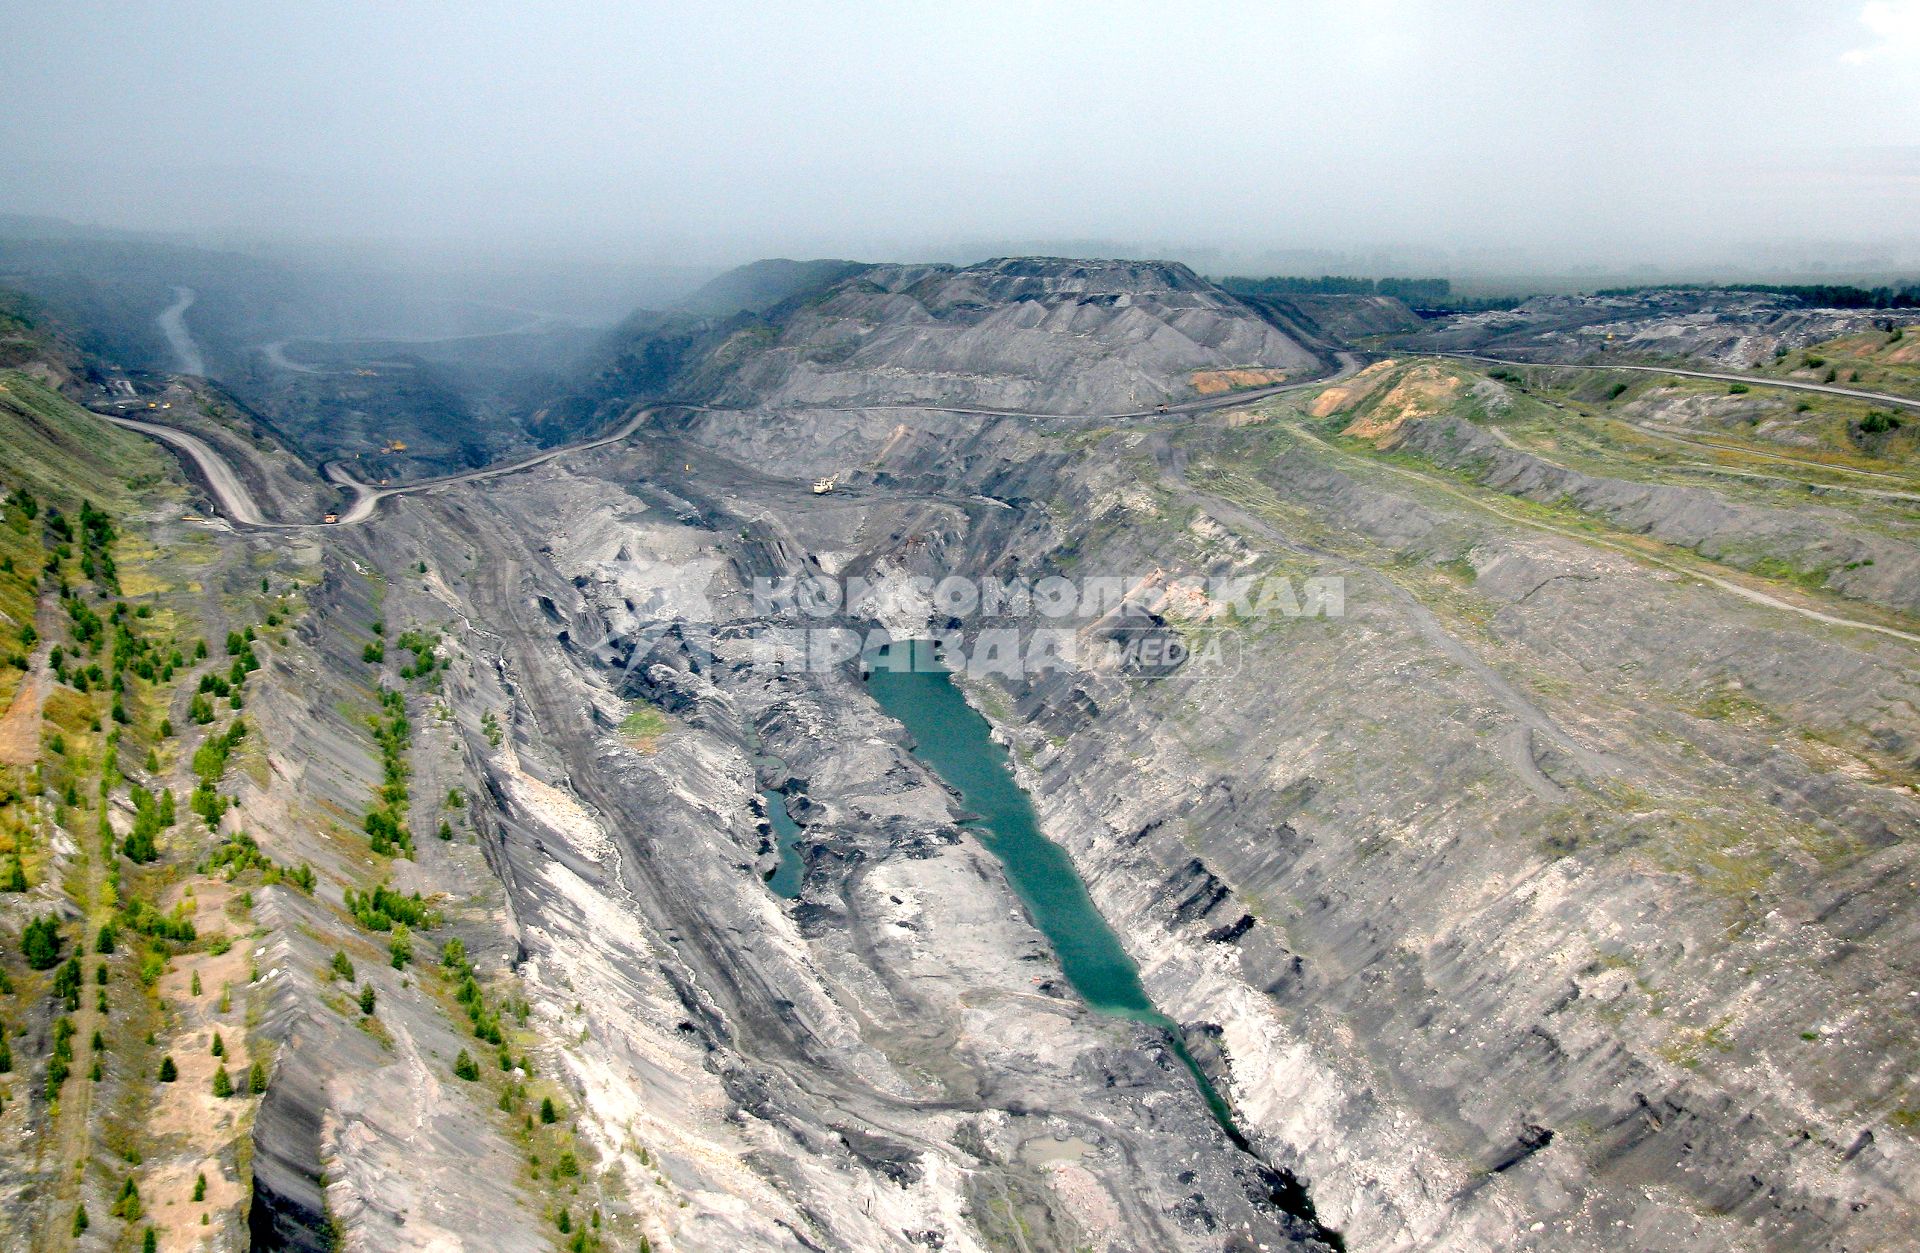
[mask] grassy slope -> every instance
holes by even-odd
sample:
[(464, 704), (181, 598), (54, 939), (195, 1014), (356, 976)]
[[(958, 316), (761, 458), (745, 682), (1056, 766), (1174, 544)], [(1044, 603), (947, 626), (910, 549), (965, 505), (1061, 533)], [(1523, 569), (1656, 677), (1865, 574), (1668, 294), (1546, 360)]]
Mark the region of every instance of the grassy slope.
[[(21, 490), (72, 515), (84, 500), (117, 515), (126, 511), (137, 496), (149, 500), (184, 492), (168, 456), (145, 439), (104, 422), (17, 369), (0, 371), (0, 445), (7, 453), (0, 465), (0, 495)], [(10, 700), (22, 674), (17, 662), (27, 650), (16, 647), (20, 627), (33, 621), (35, 598), (28, 584), (47, 558), (37, 523), (30, 525), (19, 509), (9, 509), (0, 531), (0, 690), (0, 709)]]
[(148, 501), (174, 477), (171, 460), (149, 440), (105, 422), (18, 370), (0, 371), (0, 445), (8, 450), (0, 478), (10, 488), (21, 487), (66, 509), (76, 509), (83, 498), (114, 512), (123, 512), (137, 497)]
[(1808, 382), (1824, 382), (1906, 396), (1920, 396), (1920, 327), (1902, 327), (1894, 332), (1872, 331), (1846, 336), (1791, 353), (1762, 367), (1761, 373)]
[[(1789, 393), (1729, 392), (1725, 385), (1653, 376), (1623, 381), (1618, 373), (1595, 371), (1583, 374), (1498, 368), (1486, 371), (1460, 363), (1422, 360), (1377, 367), (1368, 387), (1348, 387), (1335, 407), (1308, 397), (1296, 398), (1319, 434), (1353, 453), (1503, 496), (1512, 508), (1545, 510), (1560, 525), (1616, 538), (1675, 559), (1746, 576), (1775, 589), (1828, 594), (1827, 577), (1837, 566), (1814, 564), (1820, 553), (1752, 551), (1729, 544), (1682, 550), (1650, 539), (1570, 500), (1528, 503), (1484, 484), (1469, 467), (1445, 467), (1394, 445), (1391, 429), (1400, 418), (1457, 418), (1494, 432), (1504, 442), (1557, 464), (1603, 478), (1709, 489), (1726, 499), (1788, 513), (1809, 508), (1809, 484), (1822, 488), (1816, 508), (1848, 519), (1846, 530), (1920, 544), (1920, 499), (1900, 499), (1897, 492), (1920, 494), (1920, 476), (1893, 460), (1828, 447), (1777, 443), (1757, 434), (1739, 420), (1740, 405), (1762, 405), (1772, 422), (1801, 403)], [(1830, 607), (1850, 617), (1912, 630), (1909, 617), (1880, 605), (1836, 597)], [(1817, 408), (1798, 416), (1833, 427), (1845, 443), (1845, 424)], [(1835, 400), (1832, 407), (1865, 410), (1855, 401)]]
[[(127, 628), (163, 660), (177, 649), (190, 659), (203, 622), (205, 544), (198, 535), (161, 539), (148, 519), (185, 498), (187, 488), (170, 456), (147, 440), (102, 421), (37, 380), (73, 371), (58, 339), (12, 320), (0, 330), (23, 369), (0, 370), (0, 491), (33, 497), (34, 517), (15, 497), (0, 520), (0, 609), (6, 616), (0, 676), (10, 706), (29, 659), (44, 673), (44, 723), (25, 721), (40, 750), (33, 766), (0, 766), (0, 874), (19, 856), (28, 891), (0, 893), (0, 965), (11, 993), (0, 997), (0, 1024), (11, 1050), (11, 1071), (0, 1074), (0, 1123), (13, 1150), (0, 1157), (0, 1244), (61, 1245), (84, 1207), (90, 1235), (135, 1248), (148, 1219), (139, 1209), (188, 1201), (180, 1170), (212, 1175), (208, 1206), (169, 1210), (163, 1226), (207, 1216), (227, 1224), (239, 1221), (242, 1196), (227, 1182), (251, 1111), (243, 1096), (214, 1124), (169, 1112), (198, 1108), (207, 1093), (202, 1054), (182, 1033), (223, 1028), (233, 1069), (244, 1085), (248, 1037), (246, 975), (215, 977), (240, 956), (214, 937), (250, 928), (247, 916), (196, 863), (219, 838), (186, 810), (195, 731), (184, 723), (166, 735), (161, 721), (207, 667), (226, 665), (217, 645), (209, 661), (150, 678), (136, 672), (112, 642), (114, 607), (125, 604)], [(77, 542), (60, 561), (48, 523), (55, 509), (78, 529), (82, 501), (111, 518), (117, 579), (85, 572)], [(136, 864), (117, 845), (130, 826), (134, 783), (177, 793), (180, 819), (160, 834), (159, 860)], [(24, 958), (21, 930), (29, 918), (60, 919), (60, 957), (79, 961), (84, 983), (69, 1006), (54, 994), (54, 971), (32, 971)], [(122, 910), (140, 901), (167, 913), (180, 904), (201, 928), (198, 941), (143, 937), (128, 929)], [(49, 1078), (55, 1027), (72, 1022), (70, 1072), (61, 1083)], [(90, 646), (78, 636), (79, 618), (62, 603), (62, 586), (107, 625)], [(161, 1052), (182, 1052), (180, 1071), (198, 1083), (155, 1083)], [(120, 929), (113, 953), (97, 953), (96, 934), (108, 922)], [(65, 652), (67, 682), (46, 671), (53, 644)], [(38, 616), (39, 648), (24, 648), (18, 628)], [(116, 674), (128, 719), (113, 719)], [(204, 994), (189, 993), (190, 976), (205, 968)], [(236, 984), (228, 1007), (214, 1005), (227, 983)], [(131, 1181), (142, 1199), (128, 1204), (120, 1191)], [(99, 667), (83, 691), (74, 672)], [(224, 708), (210, 733), (232, 719)]]
[[(0, 768), (0, 874), (20, 851), (30, 889), (0, 894), (0, 1035), (11, 1047), (11, 1069), (0, 1072), (0, 1247), (65, 1247), (78, 1209), (86, 1209), (89, 1241), (133, 1249), (151, 1224), (167, 1246), (201, 1237), (231, 1248), (242, 1244), (249, 1197), (252, 1112), (247, 1067), (256, 1057), (276, 1066), (271, 1040), (251, 1030), (265, 1002), (252, 965), (253, 895), (265, 884), (297, 885), (311, 870), (273, 861), (238, 830), (250, 825), (279, 851), (245, 803), (266, 786), (266, 730), (238, 698), (210, 700), (211, 724), (194, 726), (187, 700), (205, 678), (229, 675), (228, 630), (247, 629), (273, 654), (292, 649), (288, 618), (303, 611), (297, 591), (311, 572), (221, 531), (173, 522), (189, 489), (166, 451), (79, 408), (35, 378), (75, 373), (53, 338), (20, 334), (42, 356), (0, 374), (0, 494), (24, 491), (39, 503), (36, 518), (14, 504), (0, 521), (0, 608), (24, 622), (39, 613), (42, 637), (32, 659), (44, 673), (51, 644), (63, 646), (68, 669), (97, 663), (108, 677), (119, 669), (112, 646), (81, 647), (56, 587), (63, 582), (103, 620), (125, 602), (134, 634), (188, 659), (170, 678), (153, 681), (123, 672), (128, 722), (115, 724), (109, 685), (49, 682), (35, 766)], [(475, 1100), (500, 1108), (503, 1133), (528, 1156), (527, 1182), (558, 1210), (612, 1195), (573, 1174), (590, 1150), (570, 1130), (566, 1087), (522, 1074), (540, 1035), (527, 1025), (517, 981), (487, 974), (469, 1004), (454, 999), (468, 967), (430, 962), (442, 939), (425, 928), (416, 937), (428, 966), (402, 983), (474, 1038)], [(85, 577), (76, 551), (43, 577), (55, 545), (46, 525), (52, 508), (77, 523), (82, 500), (112, 517), (118, 590)], [(21, 934), (28, 918), (59, 917), (62, 959), (78, 957), (85, 978), (71, 1009), (52, 996), (54, 972), (28, 969)], [(133, 784), (175, 792), (179, 820), (160, 833), (158, 859), (141, 865), (125, 856)], [(215, 795), (241, 800), (241, 808), (207, 822), (188, 803), (206, 744), (245, 716), (250, 729), (215, 780)], [(123, 910), (136, 902), (193, 921), (196, 938), (147, 938), (129, 930)], [(386, 878), (389, 858), (367, 856), (366, 835), (343, 828), (341, 855), (362, 890)], [(339, 912), (328, 945), (374, 947), (373, 965), (385, 965), (388, 936)], [(218, 1030), (237, 1096), (214, 1099), (209, 1038)], [(49, 1084), (55, 1025), (72, 1020), (70, 1074)], [(4, 664), (19, 637), (0, 635), (0, 680), (9, 699), (23, 672)], [(121, 927), (114, 954), (95, 954), (94, 936), (109, 921)], [(343, 1000), (342, 1012), (379, 1038), (385, 1023)], [(603, 1248), (598, 1232), (577, 1231), (567, 1247)], [(554, 1124), (533, 1121), (544, 1096), (561, 1111)], [(519, 1072), (501, 1066), (494, 1050), (518, 1050)], [(103, 847), (102, 810), (110, 812), (115, 847)], [(174, 1061), (177, 1080), (158, 1082), (161, 1057)], [(251, 712), (262, 695), (249, 680), (244, 699)], [(207, 640), (209, 657), (194, 661), (196, 639)], [(132, 1207), (119, 1199), (129, 1184), (139, 1193)], [(207, 1178), (204, 1199), (194, 1199), (194, 1180)], [(117, 726), (117, 765), (108, 761)]]

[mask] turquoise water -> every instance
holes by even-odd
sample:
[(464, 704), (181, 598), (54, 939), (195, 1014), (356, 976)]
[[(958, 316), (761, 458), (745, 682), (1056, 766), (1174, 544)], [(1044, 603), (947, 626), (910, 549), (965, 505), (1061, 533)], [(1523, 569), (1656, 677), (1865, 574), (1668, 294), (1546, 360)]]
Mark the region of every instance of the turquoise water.
[(799, 896), (805, 867), (800, 852), (801, 830), (788, 811), (783, 794), (772, 789), (762, 791), (779, 853), (779, 864), (768, 880), (771, 891), (784, 899), (794, 899)]
[(869, 660), (868, 689), (885, 711), (903, 724), (917, 742), (914, 752), (959, 793), (966, 809), (979, 816), (967, 824), (1005, 867), (1012, 886), (1054, 948), (1068, 981), (1088, 1004), (1100, 1012), (1172, 1026), (1168, 1019), (1155, 1009), (1142, 986), (1136, 966), (1094, 904), (1065, 851), (1041, 834), (1029, 798), (1015, 781), (1005, 749), (991, 738), (989, 724), (966, 700), (934, 656), (932, 642), (916, 640), (876, 653)]
[[(1165, 1030), (1169, 1046), (1187, 1068), (1213, 1117), (1237, 1148), (1250, 1152), (1250, 1144), (1234, 1123), (1229, 1107), (1188, 1050), (1174, 1022), (1154, 1006), (1142, 985), (1137, 967), (1095, 905), (1066, 852), (1041, 833), (1030, 800), (1016, 782), (1005, 749), (991, 738), (990, 725), (966, 700), (936, 656), (932, 640), (913, 640), (871, 653), (866, 659), (867, 685), (878, 704), (908, 730), (916, 742), (914, 753), (960, 794), (964, 807), (977, 816), (966, 824), (1004, 866), (1010, 882), (1033, 921), (1050, 942), (1071, 985), (1095, 1011), (1148, 1023)], [(1320, 1238), (1336, 1249), (1345, 1247), (1337, 1233), (1319, 1225), (1304, 1184), (1280, 1169), (1271, 1196), (1276, 1205), (1313, 1226)]]

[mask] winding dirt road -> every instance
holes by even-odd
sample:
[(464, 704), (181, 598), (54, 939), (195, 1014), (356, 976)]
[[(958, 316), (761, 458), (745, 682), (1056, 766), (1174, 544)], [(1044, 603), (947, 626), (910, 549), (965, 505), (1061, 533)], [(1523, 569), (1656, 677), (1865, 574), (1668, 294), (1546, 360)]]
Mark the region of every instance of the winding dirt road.
[(95, 415), (113, 424), (151, 436), (187, 454), (193, 461), (215, 496), (222, 510), (232, 521), (249, 527), (279, 529), (299, 527), (304, 524), (275, 523), (265, 519), (251, 494), (224, 456), (198, 435), (162, 424), (101, 413)]
[[(610, 434), (558, 446), (505, 463), (390, 487), (375, 486), (357, 478), (336, 461), (322, 468), (327, 480), (352, 492), (355, 498), (334, 524), (268, 521), (244, 483), (221, 453), (197, 435), (158, 423), (99, 413), (106, 421), (156, 438), (189, 456), (225, 514), (235, 524), (258, 529), (306, 529), (318, 526), (347, 526), (365, 523), (386, 499), (505, 476), (569, 455), (623, 442), (651, 415), (664, 409), (705, 410), (706, 406), (668, 404), (639, 409)], [(1170, 405), (1164, 413), (1159, 410), (1096, 414), (1048, 414), (937, 405), (879, 405), (817, 410), (826, 412), (897, 408), (975, 416), (1103, 420), (1138, 419), (1190, 414), (1239, 406), (1285, 392), (1336, 381), (1358, 370), (1361, 359), (1353, 353), (1337, 353), (1337, 367), (1331, 374)]]
[(191, 288), (178, 286), (174, 288), (175, 302), (156, 316), (155, 320), (176, 358), (178, 373), (205, 377), (207, 373), (205, 360), (185, 323), (184, 314), (197, 300), (197, 293)]
[(354, 492), (357, 497), (336, 523), (278, 522), (266, 519), (252, 495), (226, 458), (204, 439), (192, 433), (162, 424), (95, 412), (104, 421), (151, 436), (188, 455), (211, 490), (223, 514), (238, 525), (260, 529), (300, 530), (323, 526), (357, 525), (369, 519), (384, 499), (498, 477), (534, 467), (564, 455), (605, 446), (625, 440), (654, 410), (639, 410), (615, 431), (605, 436), (556, 447), (507, 463), (392, 487), (377, 487), (355, 478), (335, 462), (324, 468), (329, 480)]
[[(329, 463), (325, 472), (330, 481), (356, 492), (356, 499), (335, 525), (355, 525), (369, 519), (382, 500), (450, 486), (486, 480), (526, 470), (569, 454), (587, 451), (625, 441), (657, 408), (638, 410), (613, 433), (591, 439), (558, 446), (517, 460), (457, 474), (422, 480), (394, 487), (376, 487), (355, 478), (338, 463)], [(668, 408), (686, 408), (690, 406), (661, 406)]]

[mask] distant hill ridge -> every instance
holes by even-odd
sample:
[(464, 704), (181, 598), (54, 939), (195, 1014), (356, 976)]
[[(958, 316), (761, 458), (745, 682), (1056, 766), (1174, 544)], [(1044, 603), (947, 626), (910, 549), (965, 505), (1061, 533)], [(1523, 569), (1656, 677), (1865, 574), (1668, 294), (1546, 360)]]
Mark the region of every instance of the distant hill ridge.
[(1193, 396), (1196, 373), (1251, 368), (1290, 373), (1314, 368), (1320, 358), (1295, 335), (1181, 263), (1155, 260), (1005, 257), (970, 265), (770, 260), (719, 277), (671, 312), (636, 314), (610, 337), (575, 402), (554, 412), (576, 430), (592, 425), (642, 399), (704, 400), (723, 407), (973, 406), (1045, 413), (1115, 412)]

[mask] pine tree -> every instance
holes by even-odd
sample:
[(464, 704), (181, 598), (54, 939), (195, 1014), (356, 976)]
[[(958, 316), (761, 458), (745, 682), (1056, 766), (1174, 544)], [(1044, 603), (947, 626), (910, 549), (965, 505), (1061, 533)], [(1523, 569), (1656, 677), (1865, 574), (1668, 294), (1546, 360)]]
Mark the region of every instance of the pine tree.
[(143, 1235), (142, 1242), (142, 1253), (158, 1253), (158, 1239), (156, 1230), (151, 1227), (147, 1227)]
[(22, 937), (23, 950), (30, 967), (36, 970), (50, 969), (58, 963), (60, 944), (57, 919), (49, 914), (30, 921), (23, 930)]
[(334, 977), (350, 982), (354, 981), (356, 976), (353, 964), (343, 951), (337, 950), (333, 956), (331, 969)]
[(469, 1081), (477, 1080), (479, 1073), (477, 1065), (467, 1050), (461, 1049), (453, 1065), (453, 1072), (456, 1077)]
[(212, 1092), (218, 1098), (226, 1098), (231, 1096), (234, 1090), (232, 1081), (226, 1067), (222, 1065), (217, 1067), (212, 1080)]
[(143, 1209), (134, 1177), (130, 1175), (124, 1182), (111, 1212), (116, 1217), (128, 1222), (135, 1221), (142, 1215)]
[(76, 1209), (72, 1223), (71, 1232), (73, 1238), (77, 1239), (87, 1231), (90, 1225), (90, 1221), (84, 1205), (80, 1205)]
[(256, 1059), (251, 1063), (248, 1073), (248, 1089), (251, 1094), (258, 1095), (266, 1092), (268, 1085), (268, 1074), (266, 1066), (263, 1060)]
[(84, 981), (83, 968), (78, 958), (69, 958), (56, 974), (53, 984), (54, 995), (63, 1002), (66, 1009), (70, 1012), (79, 1010), (79, 994)]
[(358, 999), (359, 1006), (363, 1014), (370, 1016), (374, 1014), (376, 1005), (376, 992), (371, 984), (362, 984)]
[(205, 1201), (207, 1182), (204, 1173), (196, 1174), (195, 1184), (192, 1195), (192, 1200), (197, 1203)]
[(551, 1097), (543, 1097), (540, 1109), (540, 1119), (543, 1124), (554, 1124), (557, 1120), (557, 1109)]
[(158, 1080), (163, 1083), (170, 1083), (176, 1081), (178, 1077), (178, 1071), (176, 1065), (170, 1056), (162, 1056), (158, 1072)]
[[(130, 860), (139, 864), (150, 863), (158, 859), (159, 851), (154, 832), (145, 824), (137, 820), (134, 827), (122, 844), (122, 852)], [(104, 827), (105, 817), (103, 812), (103, 834), (110, 833), (111, 828)]]
[(213, 1056), (218, 1057), (225, 1057), (226, 1052), (223, 1040), (220, 1032), (216, 1030), (213, 1035), (211, 1050)]
[(24, 892), (28, 890), (28, 883), (23, 862), (20, 856), (16, 854), (12, 859), (5, 880), (3, 890), (13, 892)]

